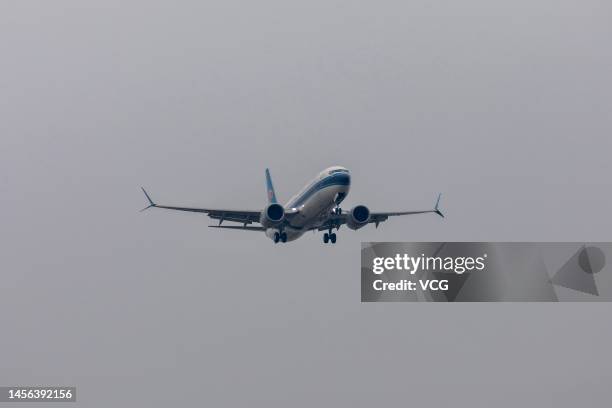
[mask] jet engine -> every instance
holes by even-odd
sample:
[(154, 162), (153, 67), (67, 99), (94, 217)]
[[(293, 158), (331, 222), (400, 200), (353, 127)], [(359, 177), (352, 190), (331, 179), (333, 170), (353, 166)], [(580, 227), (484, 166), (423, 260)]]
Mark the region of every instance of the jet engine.
[(346, 224), (351, 230), (356, 230), (364, 226), (369, 222), (370, 218), (370, 211), (366, 206), (362, 205), (358, 205), (351, 209), (348, 215)]
[(285, 211), (282, 205), (276, 203), (272, 203), (267, 206), (261, 214), (260, 222), (264, 228), (271, 228), (276, 226), (284, 221), (285, 217)]

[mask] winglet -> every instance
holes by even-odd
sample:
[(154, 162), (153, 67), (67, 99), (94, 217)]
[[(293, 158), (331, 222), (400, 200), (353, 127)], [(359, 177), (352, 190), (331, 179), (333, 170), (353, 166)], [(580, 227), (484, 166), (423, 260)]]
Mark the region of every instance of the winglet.
[(444, 214), (440, 211), (439, 207), (439, 203), (441, 198), (441, 192), (438, 196), (434, 209), (434, 212), (440, 216), (440, 217), (444, 218)]
[(141, 211), (141, 212), (147, 209), (152, 207), (156, 207), (156, 205), (152, 200), (149, 195), (143, 187), (141, 187), (141, 188), (147, 199), (150, 205), (146, 207), (139, 211)]
[(269, 203), (277, 203), (277, 199), (276, 198), (274, 189), (271, 178), (269, 169), (267, 167), (265, 171), (266, 179), (266, 186), (268, 198)]

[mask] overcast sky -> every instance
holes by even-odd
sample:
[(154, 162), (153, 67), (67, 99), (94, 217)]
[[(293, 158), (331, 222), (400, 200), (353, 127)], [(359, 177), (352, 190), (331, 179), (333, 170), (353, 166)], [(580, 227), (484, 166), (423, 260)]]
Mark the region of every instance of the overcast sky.
[[(370, 407), (379, 405), (513, 407), (521, 405), (567, 407), (609, 399), (612, 329), (608, 304), (360, 304), (360, 241), (611, 241), (612, 116), (612, 7), (608, 1), (304, 1), (4, 1), (0, 4), (0, 236), (2, 283), (0, 287), (0, 385), (76, 385), (80, 406), (304, 406)], [(429, 209), (440, 191), (446, 220), (430, 215), (401, 218), (356, 232), (341, 228), (336, 246), (322, 244), (319, 233), (276, 247), (263, 234), (209, 229), (207, 216), (159, 211), (137, 212), (147, 204), (138, 187), (145, 186), (159, 203), (260, 210), (265, 205), (264, 168), (271, 168), (278, 198), (284, 202), (322, 169), (336, 164), (348, 167), (354, 176), (345, 207), (364, 203), (374, 210)]]

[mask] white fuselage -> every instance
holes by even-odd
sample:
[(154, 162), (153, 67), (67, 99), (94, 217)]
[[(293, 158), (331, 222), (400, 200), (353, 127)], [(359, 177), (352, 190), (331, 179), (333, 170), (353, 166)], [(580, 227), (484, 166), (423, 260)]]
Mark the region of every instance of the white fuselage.
[[(285, 211), (289, 214), (293, 214), (290, 219), (289, 224), (284, 226), (283, 230), (287, 235), (287, 241), (291, 241), (296, 239), (303, 235), (310, 228), (319, 224), (328, 217), (333, 208), (339, 205), (349, 192), (350, 186), (350, 174), (348, 170), (342, 167), (336, 166), (327, 169), (322, 172), (284, 205)], [(268, 228), (265, 233), (269, 238), (274, 239), (274, 234), (278, 232), (278, 228)]]

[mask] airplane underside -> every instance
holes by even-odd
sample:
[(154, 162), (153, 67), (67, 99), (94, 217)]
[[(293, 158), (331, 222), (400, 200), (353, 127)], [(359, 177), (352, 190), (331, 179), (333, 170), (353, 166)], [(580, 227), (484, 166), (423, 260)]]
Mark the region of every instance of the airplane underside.
[[(278, 203), (269, 171), (265, 171), (268, 203), (263, 210), (239, 210), (216, 208), (218, 209), (160, 205), (156, 204), (142, 187), (149, 204), (143, 211), (149, 208), (157, 208), (207, 214), (211, 219), (219, 221), (217, 225), (208, 225), (213, 228), (264, 232), (274, 243), (295, 241), (309, 231), (324, 231), (323, 243), (336, 243), (337, 235), (333, 231), (339, 229), (341, 225), (346, 225), (349, 230), (357, 230), (371, 223), (377, 227), (381, 222), (385, 222), (389, 217), (413, 214), (435, 213), (441, 217), (445, 217), (438, 208), (440, 198), (439, 194), (434, 208), (429, 210), (385, 212), (372, 212), (364, 205), (357, 205), (345, 212), (338, 207), (349, 194), (351, 177), (347, 169), (340, 166), (333, 166), (324, 170), (283, 206)], [(226, 221), (238, 224), (224, 225)]]

